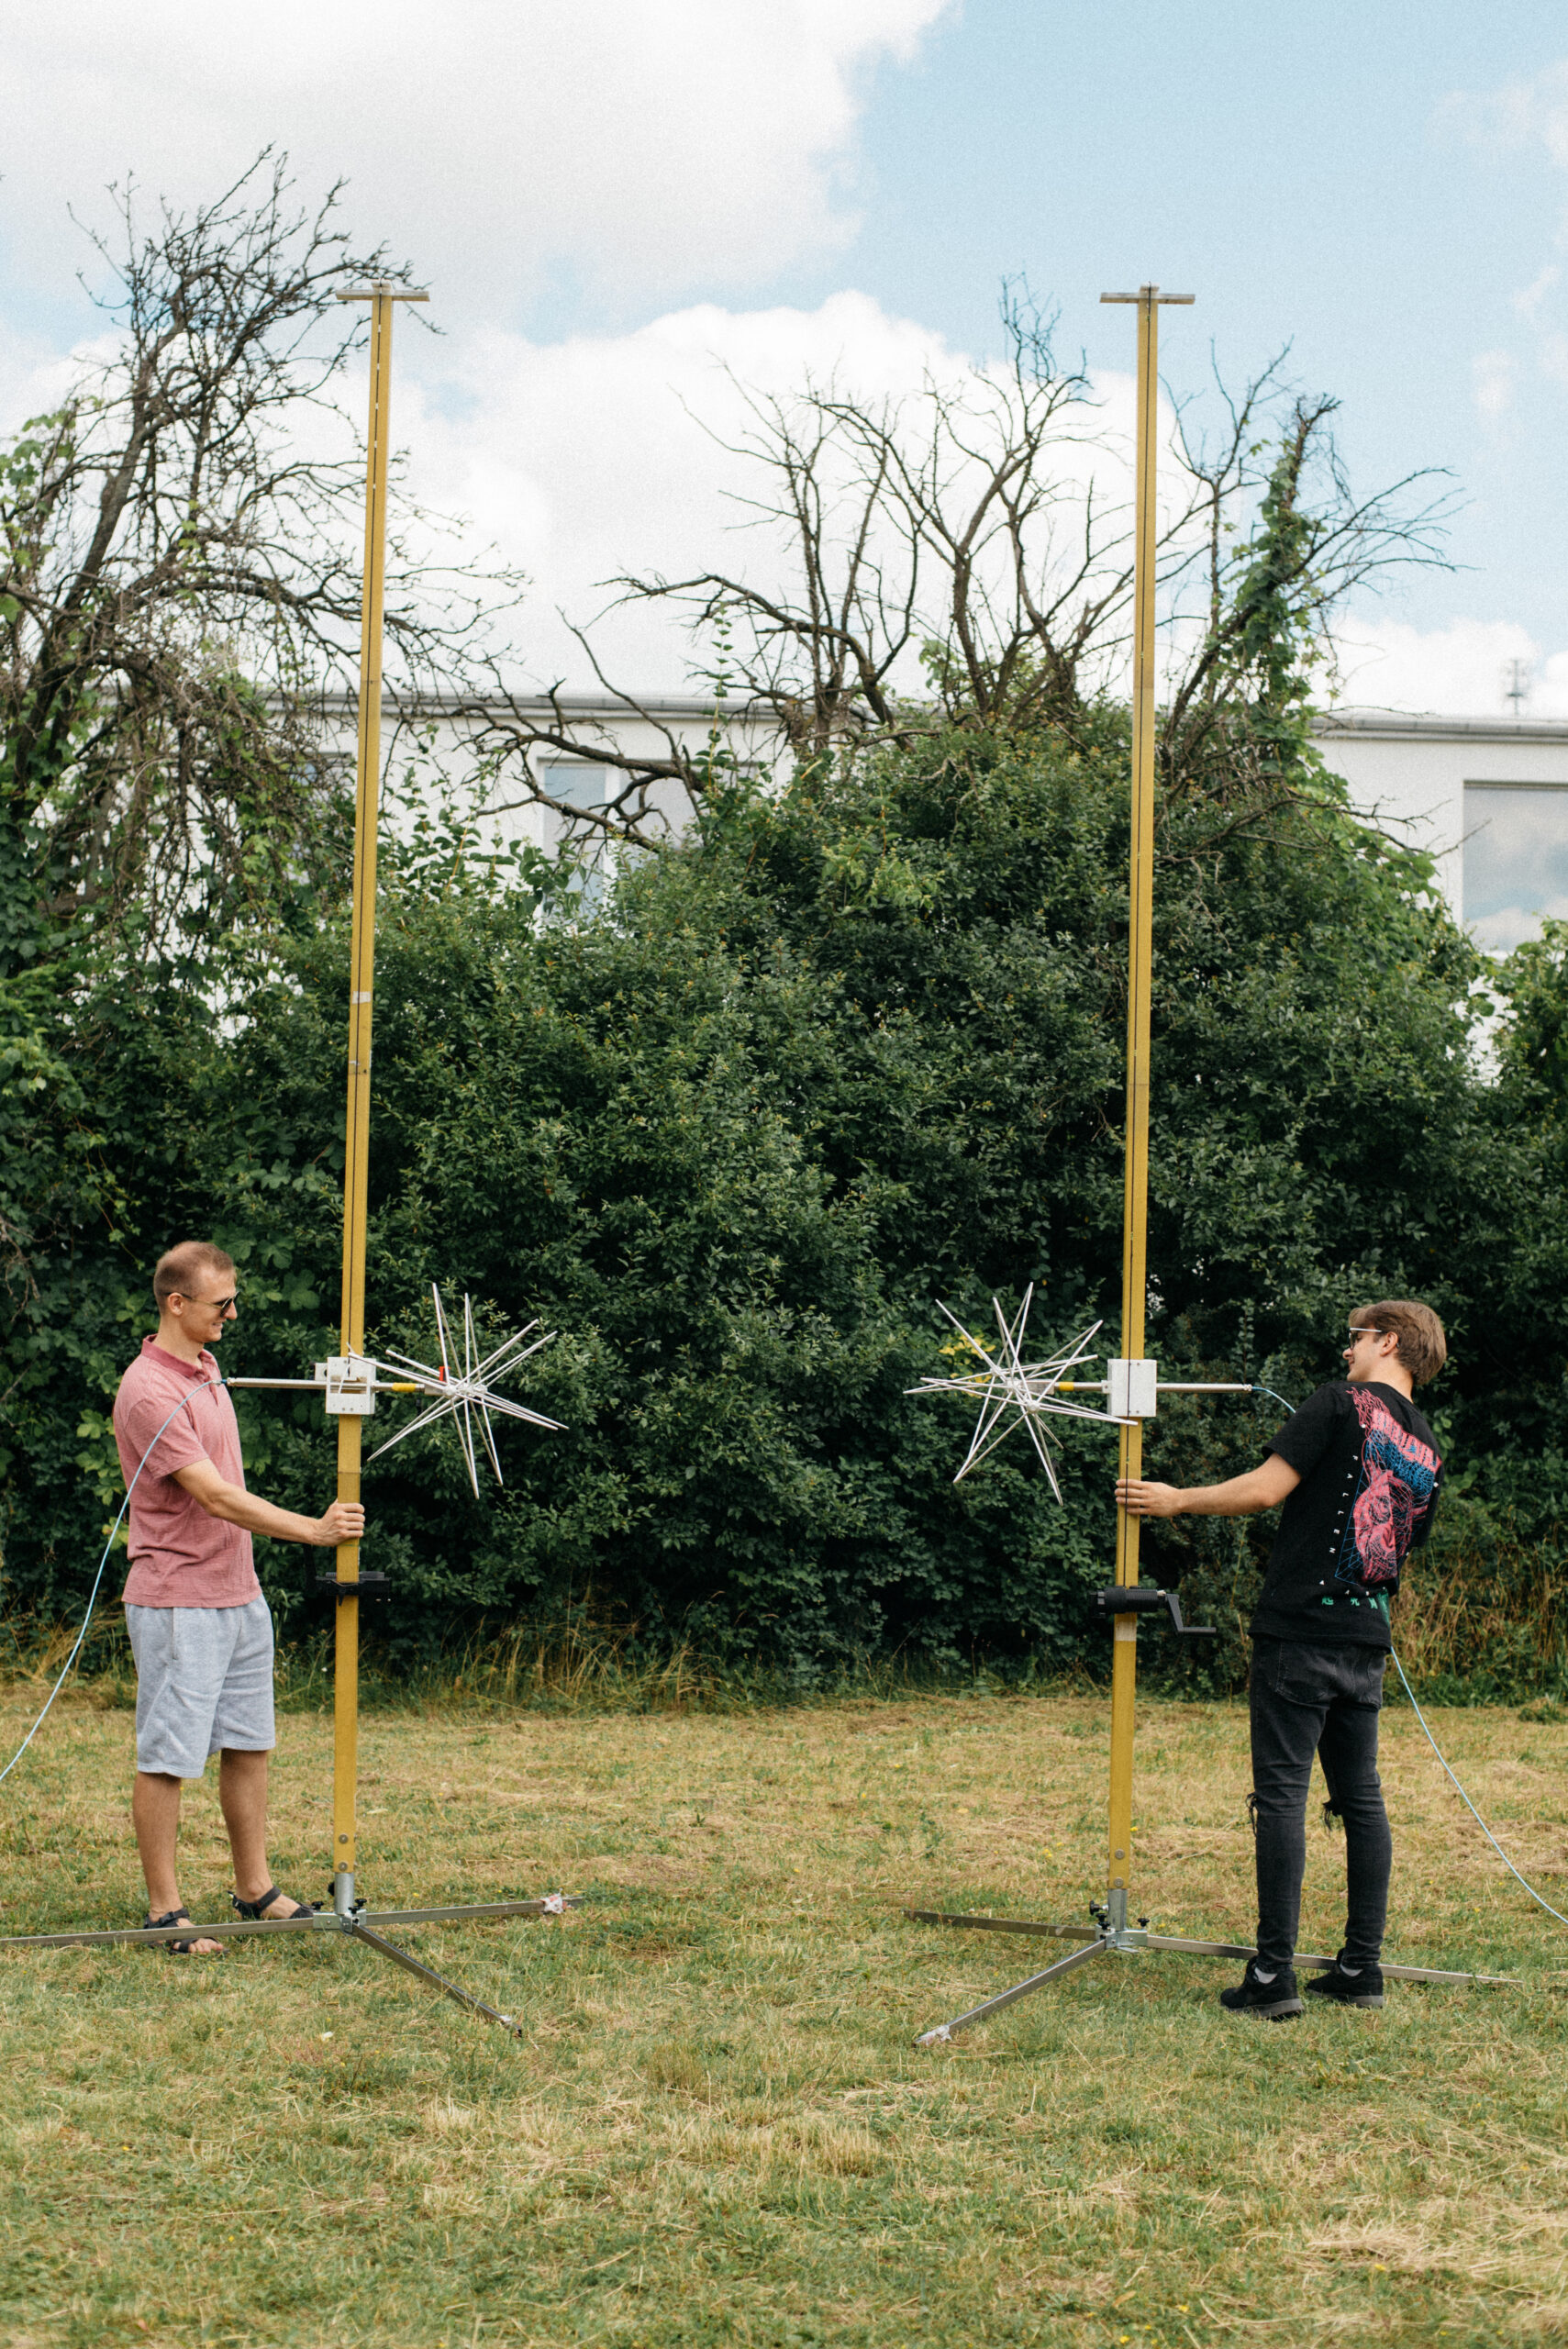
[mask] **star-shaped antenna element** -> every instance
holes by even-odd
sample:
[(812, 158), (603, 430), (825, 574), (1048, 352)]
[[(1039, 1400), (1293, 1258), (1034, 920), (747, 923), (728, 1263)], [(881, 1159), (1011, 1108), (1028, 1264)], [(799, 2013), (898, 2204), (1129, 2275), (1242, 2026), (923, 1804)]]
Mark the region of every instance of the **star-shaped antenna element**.
[(440, 1364), (439, 1368), (394, 1353), (377, 1369), (392, 1368), (436, 1399), (369, 1455), (373, 1461), (409, 1436), (449, 1416), (454, 1417), (475, 1497), (479, 1491), (474, 1419), (497, 1482), (505, 1482), (490, 1418), (492, 1410), (525, 1421), (545, 1431), (562, 1431), (563, 1425), (495, 1392), (490, 1382), (514, 1371), (556, 1334), (545, 1333), (528, 1342), (540, 1324), (534, 1320), (481, 1359), (471, 1300), (465, 1294), (462, 1309), (462, 1366), (457, 1368), (454, 1345), (438, 1286), (432, 1287)]
[(1062, 1417), (1118, 1425), (1107, 1412), (1062, 1399), (1063, 1393), (1076, 1387), (1104, 1390), (1098, 1382), (1073, 1382), (1069, 1374), (1086, 1359), (1090, 1343), (1102, 1325), (1098, 1320), (1064, 1348), (1041, 1362), (1025, 1362), (1021, 1349), (1035, 1288), (1030, 1283), (1016, 1316), (1009, 1323), (997, 1298), (992, 1300), (1000, 1338), (999, 1351), (992, 1353), (944, 1305), (940, 1308), (982, 1367), (949, 1377), (928, 1376), (906, 1392), (917, 1395), (954, 1393), (980, 1401), (980, 1412), (966, 1456), (952, 1481), (961, 1481), (1020, 1424), (1026, 1429), (1058, 1502), (1062, 1498), (1042, 1422), (1047, 1417)]

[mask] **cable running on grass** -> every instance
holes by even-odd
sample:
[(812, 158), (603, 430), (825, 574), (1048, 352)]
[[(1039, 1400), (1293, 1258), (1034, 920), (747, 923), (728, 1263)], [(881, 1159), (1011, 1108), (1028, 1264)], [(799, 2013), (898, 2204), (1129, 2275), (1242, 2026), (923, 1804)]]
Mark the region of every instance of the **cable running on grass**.
[(1434, 1753), (1457, 1791), (1506, 1866), (1533, 1900), (1557, 1920), (1568, 1924), (1568, 1920), (1540, 1895), (1517, 1868), (1485, 1822), (1437, 1743), (1411, 1688), (1397, 1653), (1391, 1649), (1392, 1657), (1409, 1702)]

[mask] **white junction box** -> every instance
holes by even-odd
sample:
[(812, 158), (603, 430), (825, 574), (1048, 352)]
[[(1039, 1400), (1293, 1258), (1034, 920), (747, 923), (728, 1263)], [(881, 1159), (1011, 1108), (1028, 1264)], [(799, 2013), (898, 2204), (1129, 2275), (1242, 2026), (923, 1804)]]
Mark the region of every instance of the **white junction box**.
[(1120, 1419), (1142, 1419), (1157, 1416), (1158, 1363), (1152, 1358), (1111, 1359), (1107, 1363), (1107, 1409), (1110, 1417)]
[(313, 1366), (316, 1382), (326, 1386), (325, 1408), (329, 1416), (372, 1416), (375, 1408), (375, 1365), (373, 1360), (354, 1354), (344, 1357), (332, 1357)]

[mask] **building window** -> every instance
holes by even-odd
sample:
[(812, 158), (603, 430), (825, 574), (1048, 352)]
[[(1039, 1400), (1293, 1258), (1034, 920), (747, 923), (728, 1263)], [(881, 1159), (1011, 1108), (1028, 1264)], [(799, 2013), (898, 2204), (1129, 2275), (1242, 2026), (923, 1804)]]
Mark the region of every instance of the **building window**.
[(552, 762), (541, 764), (539, 775), (542, 787), (552, 798), (576, 807), (595, 809), (604, 807), (608, 795), (606, 769), (600, 765), (578, 763)]
[(1478, 944), (1493, 953), (1504, 953), (1540, 932), (1542, 916), (1568, 919), (1568, 785), (1465, 783), (1462, 900), (1464, 922)]
[[(609, 775), (605, 766), (581, 763), (553, 762), (540, 763), (539, 778), (542, 787), (556, 801), (585, 810), (603, 808), (610, 793)], [(596, 911), (603, 903), (615, 863), (615, 845), (588, 828), (582, 829), (574, 844), (578, 911), (584, 916)], [(553, 827), (558, 846), (569, 837), (569, 819), (554, 811), (547, 811), (546, 823)]]

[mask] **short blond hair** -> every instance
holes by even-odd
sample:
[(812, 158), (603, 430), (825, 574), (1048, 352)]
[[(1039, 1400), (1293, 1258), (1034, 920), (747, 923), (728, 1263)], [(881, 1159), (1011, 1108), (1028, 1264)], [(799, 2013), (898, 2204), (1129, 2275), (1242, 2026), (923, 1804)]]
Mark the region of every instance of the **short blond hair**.
[(1440, 1319), (1429, 1306), (1413, 1300), (1386, 1300), (1355, 1310), (1351, 1317), (1351, 1326), (1398, 1336), (1396, 1358), (1418, 1386), (1429, 1382), (1443, 1368), (1447, 1353), (1446, 1337)]
[(153, 1276), (153, 1294), (161, 1311), (174, 1294), (190, 1297), (190, 1285), (207, 1275), (228, 1279), (235, 1275), (235, 1264), (229, 1255), (213, 1242), (188, 1241), (172, 1245), (158, 1261)]

